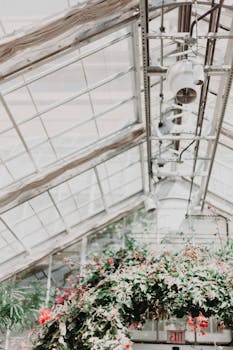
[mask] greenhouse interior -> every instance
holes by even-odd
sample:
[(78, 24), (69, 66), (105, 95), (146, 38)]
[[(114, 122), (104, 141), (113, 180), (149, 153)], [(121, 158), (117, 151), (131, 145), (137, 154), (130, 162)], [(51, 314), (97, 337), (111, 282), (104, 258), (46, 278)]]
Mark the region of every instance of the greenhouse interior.
[(0, 350), (233, 350), (233, 32), (233, 0), (0, 0), (0, 265)]

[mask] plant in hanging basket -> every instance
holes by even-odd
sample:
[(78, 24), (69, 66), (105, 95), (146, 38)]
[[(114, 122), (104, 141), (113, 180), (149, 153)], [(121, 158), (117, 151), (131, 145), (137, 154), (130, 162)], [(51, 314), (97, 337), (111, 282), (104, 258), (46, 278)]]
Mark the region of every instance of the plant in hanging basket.
[[(233, 259), (226, 259), (220, 251), (212, 254), (205, 249), (188, 244), (180, 253), (163, 253), (158, 257), (154, 257), (145, 250), (136, 246), (134, 242), (129, 241), (127, 247), (116, 252), (108, 251), (100, 258), (95, 258), (86, 266), (84, 276), (78, 276), (76, 280), (72, 279), (71, 293), (67, 296), (65, 292), (58, 296), (53, 307), (46, 314), (47, 319), (35, 331), (34, 350), (47, 350), (51, 349), (62, 350), (122, 350), (131, 348), (129, 332), (133, 325), (144, 324), (148, 314), (154, 319), (163, 319), (173, 317), (186, 317), (188, 322), (191, 322), (190, 316), (199, 322), (200, 329), (206, 329), (208, 317), (213, 316), (223, 323), (232, 326), (233, 312), (233, 287), (232, 280)], [(232, 244), (230, 251), (233, 257), (233, 248)]]

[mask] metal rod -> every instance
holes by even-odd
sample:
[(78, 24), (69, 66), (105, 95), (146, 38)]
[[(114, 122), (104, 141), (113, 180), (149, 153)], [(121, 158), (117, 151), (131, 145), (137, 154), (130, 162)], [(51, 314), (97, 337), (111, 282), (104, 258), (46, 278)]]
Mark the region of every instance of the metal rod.
[(23, 242), (16, 234), (9, 226), (1, 216), (0, 219), (0, 220), (7, 229), (12, 235), (20, 244), (23, 248), (24, 250), (24, 252), (26, 251), (29, 255), (31, 252), (30, 248), (26, 246)]
[[(223, 25), (221, 22), (219, 25), (220, 28), (226, 31), (230, 31), (230, 29), (227, 25)], [(208, 18), (204, 18), (203, 21), (209, 23), (209, 19)], [(192, 15), (196, 15), (196, 13), (192, 13)]]
[[(185, 5), (180, 7), (179, 9), (178, 16), (178, 32), (187, 31), (189, 31), (190, 27), (191, 19), (192, 8), (192, 4), (188, 4), (190, 5)], [(178, 52), (187, 51), (189, 47), (187, 42), (185, 41), (183, 44), (179, 43), (177, 44), (177, 48)], [(182, 116), (178, 117), (176, 116), (174, 120), (174, 124), (181, 125), (182, 123)], [(174, 141), (174, 146), (175, 150), (179, 150), (180, 146), (180, 141), (178, 141), (180, 140)], [(176, 111), (176, 115), (180, 113), (182, 113), (181, 107), (179, 107), (182, 104), (178, 103), (177, 102), (178, 106)], [(177, 60), (187, 59), (188, 58), (187, 54), (180, 55), (182, 56), (177, 57)], [(181, 132), (180, 133), (176, 136), (180, 136)], [(172, 167), (175, 164), (171, 164)]]
[[(192, 161), (195, 159), (192, 157), (182, 157), (182, 161), (179, 161), (179, 159), (173, 158), (159, 158), (154, 156), (153, 159), (155, 162), (156, 160), (158, 164), (159, 163), (162, 161), (165, 163), (163, 164), (168, 163), (183, 163), (183, 161)], [(198, 160), (202, 160), (207, 161), (211, 160), (211, 158), (205, 157), (198, 157)]]
[(131, 59), (131, 63), (134, 67), (133, 76), (133, 83), (132, 90), (133, 88), (135, 98), (134, 103), (135, 116), (138, 122), (142, 122), (142, 114), (141, 93), (141, 81), (140, 77), (141, 71), (139, 42), (138, 27), (138, 22), (134, 21), (131, 25), (131, 29), (132, 33), (130, 45)]
[(104, 207), (104, 208), (107, 213), (109, 212), (109, 208), (105, 194), (103, 188), (101, 180), (99, 174), (97, 167), (94, 167), (94, 171), (95, 175), (98, 185), (98, 187), (100, 191)]
[[(50, 138), (44, 122), (43, 117), (42, 119), (40, 115), (39, 118), (42, 128), (47, 138), (47, 140), (45, 142), (48, 140), (48, 142), (57, 160), (57, 158), (58, 158), (56, 150)], [(27, 92), (28, 92), (30, 98), (34, 107), (36, 112), (38, 113), (39, 111), (37, 104), (31, 91), (31, 90), (27, 84), (25, 87)], [(22, 77), (24, 82), (25, 82), (25, 78), (23, 74)]]
[[(150, 39), (155, 39), (174, 40), (186, 40), (188, 41), (192, 39), (189, 32), (166, 33), (154, 32), (150, 32), (152, 33), (148, 33), (147, 38)], [(223, 33), (207, 32), (209, 33), (199, 33), (195, 39), (224, 39), (226, 40), (233, 39), (233, 34)]]
[(148, 0), (140, 0), (140, 12), (141, 32), (142, 42), (143, 64), (144, 90), (145, 108), (146, 125), (147, 147), (147, 162), (148, 166), (149, 186), (149, 191), (152, 192), (152, 160), (151, 137), (151, 117), (150, 94), (150, 78), (147, 73), (147, 68), (149, 65), (149, 44), (147, 36), (149, 24), (148, 11)]
[(215, 140), (216, 138), (216, 136), (193, 136), (195, 135), (186, 136), (166, 135), (164, 136), (159, 137), (155, 136), (151, 136), (151, 139), (154, 140), (158, 141), (171, 140), (171, 141), (175, 140), (179, 141), (180, 140), (197, 140), (195, 141), (204, 140)]
[[(214, 65), (206, 65), (204, 68), (204, 72), (210, 76), (215, 75), (220, 75), (229, 73), (231, 68), (230, 65), (224, 65), (218, 66)], [(169, 67), (159, 66), (149, 66), (147, 70), (149, 76), (166, 76), (167, 71)]]
[[(197, 124), (196, 125), (196, 136), (201, 136), (203, 123), (204, 121), (204, 117), (206, 106), (210, 81), (210, 77), (207, 77), (202, 86), (201, 91), (199, 104)], [(205, 60), (204, 65), (211, 65), (213, 64), (215, 49), (216, 39), (212, 40), (213, 39), (208, 39), (206, 49)], [(209, 26), (209, 32), (211, 31), (218, 32), (218, 25), (220, 20), (221, 10), (221, 6), (218, 6), (217, 12), (210, 12), (211, 16)], [(199, 151), (200, 144), (200, 140), (197, 140), (196, 142), (194, 154), (195, 158), (192, 169), (192, 172), (195, 173), (197, 164), (197, 159)], [(191, 202), (192, 191), (194, 183), (194, 177), (192, 177), (191, 180), (188, 202), (186, 214), (187, 216), (189, 213), (189, 209)], [(220, 5), (222, 5), (224, 0), (220, 0)], [(214, 7), (214, 0), (212, 0), (212, 7)]]
[(144, 164), (146, 164), (146, 160), (145, 160), (143, 144), (140, 144), (139, 147), (140, 158), (140, 162), (141, 168), (140, 166), (142, 179), (143, 189), (144, 193), (147, 193), (148, 191), (148, 184), (147, 177), (145, 175), (144, 168)]
[(223, 123), (224, 118), (228, 100), (231, 90), (232, 83), (233, 77), (233, 57), (232, 60), (232, 66), (231, 73), (227, 79), (226, 88), (222, 96), (222, 105), (220, 114), (219, 118), (219, 122), (218, 126), (216, 139), (214, 143), (212, 157), (209, 168), (208, 175), (204, 191), (204, 194), (202, 200), (201, 210), (205, 209), (204, 208), (207, 193), (211, 176), (213, 168), (213, 166), (215, 158), (219, 140), (221, 132), (221, 128)]
[(70, 232), (70, 226), (69, 228), (64, 218), (53, 197), (50, 192), (50, 190), (47, 191), (47, 192), (50, 198), (52, 203), (56, 210), (64, 226), (66, 233), (69, 234)]
[(217, 4), (203, 14), (192, 22), (191, 24), (190, 31), (190, 35), (192, 38), (193, 34), (193, 29), (196, 24), (197, 26), (197, 22), (201, 20), (207, 16), (208, 15), (212, 13), (216, 10), (221, 7), (221, 2), (218, 4)]
[(186, 172), (174, 171), (176, 172), (168, 171), (159, 171), (154, 173), (154, 175), (158, 177), (195, 177), (197, 176), (201, 177), (205, 177), (209, 174), (206, 172), (194, 172), (196, 173), (188, 172), (184, 173)]
[[(162, 76), (160, 77), (160, 81), (159, 106), (159, 122), (160, 124), (163, 123), (163, 114), (162, 112), (163, 108), (164, 96), (163, 92), (164, 88), (164, 81)], [(165, 30), (164, 23), (164, 0), (162, 0), (161, 12), (160, 31), (162, 34)], [(160, 41), (160, 65), (163, 66), (164, 62), (164, 45), (163, 38), (161, 38)], [(161, 148), (160, 146), (162, 145), (159, 145), (159, 153)]]
[[(93, 100), (90, 92), (89, 90), (87, 94), (88, 96), (89, 104), (91, 108), (92, 115), (92, 119), (94, 123), (99, 140), (101, 137), (98, 124), (95, 115), (95, 110)], [(87, 89), (89, 86), (88, 79), (87, 77), (87, 73), (84, 64), (83, 60), (81, 60), (81, 65), (85, 82)]]
[(45, 306), (48, 307), (50, 298), (51, 282), (52, 272), (52, 268), (53, 256), (51, 255), (50, 254), (49, 259), (48, 271), (47, 280), (46, 297), (45, 302)]
[(80, 271), (81, 275), (85, 274), (86, 270), (85, 268), (87, 253), (87, 247), (88, 239), (87, 237), (83, 237), (81, 243), (81, 256), (80, 267)]
[[(221, 78), (216, 96), (217, 96), (215, 104), (214, 114), (212, 119), (211, 126), (209, 131), (210, 133), (214, 133), (217, 129), (218, 123), (218, 119), (220, 114), (220, 110), (222, 102), (222, 93), (225, 89), (226, 85), (226, 78), (225, 76)], [(233, 42), (229, 40), (224, 59), (224, 63), (231, 64), (231, 61), (233, 53)], [(203, 180), (200, 185), (198, 197), (199, 203), (201, 200), (202, 194), (204, 190), (205, 186), (205, 182)], [(211, 154), (213, 149), (213, 145), (212, 142), (209, 142), (206, 152), (206, 156)], [(231, 34), (233, 34), (233, 20), (232, 18), (231, 29)], [(205, 166), (205, 170), (209, 169), (208, 168), (206, 163)], [(221, 144), (220, 140), (219, 139), (219, 144)], [(223, 131), (223, 127), (221, 131), (222, 133)], [(227, 144), (223, 146), (227, 147)], [(231, 139), (231, 135), (229, 135), (230, 137)], [(226, 120), (225, 123), (227, 124)]]
[(35, 169), (35, 171), (39, 172), (38, 168), (37, 164), (36, 164), (34, 159), (31, 153), (31, 151), (27, 145), (23, 136), (12, 114), (4, 98), (0, 91), (0, 101), (1, 101), (3, 106), (4, 106), (6, 112), (14, 127), (18, 136), (24, 147)]

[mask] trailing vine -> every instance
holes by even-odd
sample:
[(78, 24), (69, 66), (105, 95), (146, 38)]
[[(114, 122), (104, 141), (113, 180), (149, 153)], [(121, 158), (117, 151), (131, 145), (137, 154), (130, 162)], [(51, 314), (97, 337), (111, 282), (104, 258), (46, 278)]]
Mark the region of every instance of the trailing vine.
[(129, 240), (125, 249), (121, 249), (116, 252), (108, 251), (101, 257), (95, 257), (90, 263), (86, 265), (84, 274), (73, 277), (71, 286), (58, 293), (53, 308), (41, 310), (39, 320), (40, 326), (35, 331), (34, 350), (46, 350), (50, 349), (65, 350), (122, 350), (131, 348), (131, 341), (129, 335), (129, 328), (140, 327), (149, 315), (155, 319), (175, 317), (187, 317), (187, 324), (191, 325), (194, 319), (198, 320), (198, 325), (202, 331), (207, 325), (208, 317), (213, 316), (219, 320), (219, 324), (232, 326), (233, 312), (233, 259), (224, 257), (227, 250), (228, 256), (233, 257), (233, 243), (215, 253), (211, 253), (206, 249), (189, 244), (185, 246), (184, 250), (178, 253), (165, 252), (158, 256), (153, 256), (144, 249), (136, 246), (135, 242)]

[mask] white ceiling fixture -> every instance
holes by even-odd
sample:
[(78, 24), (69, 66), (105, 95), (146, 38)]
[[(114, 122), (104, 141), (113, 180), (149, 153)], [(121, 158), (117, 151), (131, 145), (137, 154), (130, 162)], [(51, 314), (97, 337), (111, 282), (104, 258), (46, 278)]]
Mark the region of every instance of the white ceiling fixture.
[(204, 81), (204, 70), (202, 65), (194, 62), (194, 61), (188, 59), (185, 59), (175, 62), (168, 70), (166, 79), (168, 88), (173, 94), (175, 98), (177, 103), (186, 104), (192, 103), (197, 98), (198, 92), (198, 86), (203, 85)]

